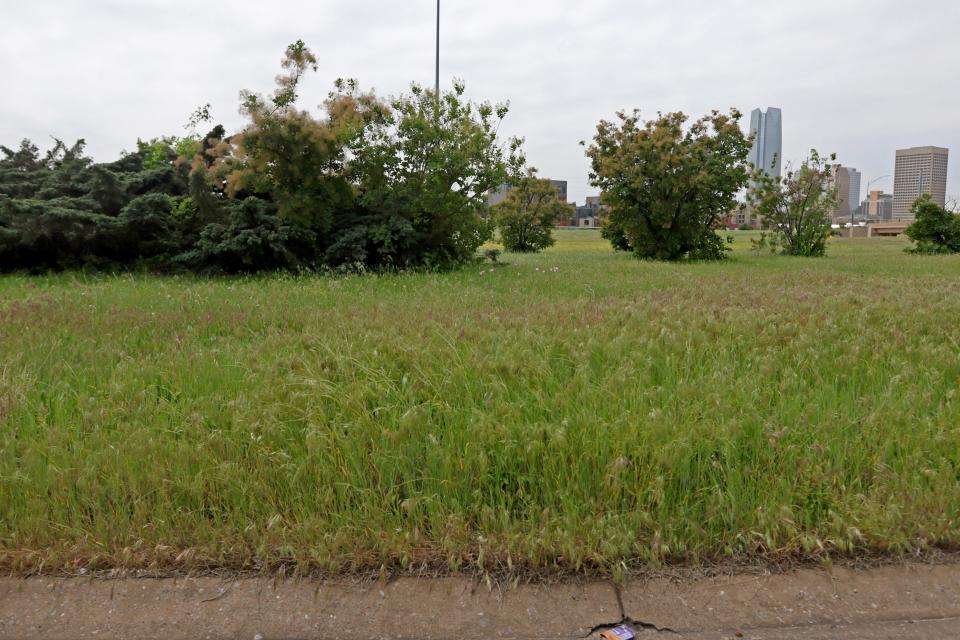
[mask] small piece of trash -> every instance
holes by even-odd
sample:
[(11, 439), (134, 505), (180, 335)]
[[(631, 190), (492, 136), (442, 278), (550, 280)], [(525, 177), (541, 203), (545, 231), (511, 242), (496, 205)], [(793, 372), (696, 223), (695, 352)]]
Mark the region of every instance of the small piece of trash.
[(635, 640), (636, 636), (634, 632), (630, 627), (624, 626), (620, 626), (613, 629), (600, 633), (602, 639), (609, 640)]

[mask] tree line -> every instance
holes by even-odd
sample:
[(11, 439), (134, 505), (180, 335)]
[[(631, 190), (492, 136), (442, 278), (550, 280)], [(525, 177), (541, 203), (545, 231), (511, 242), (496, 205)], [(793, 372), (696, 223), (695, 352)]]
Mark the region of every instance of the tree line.
[[(493, 231), (486, 194), (505, 183), (520, 181), (527, 167), (519, 138), (499, 139), (498, 129), (509, 107), (468, 101), (462, 82), (439, 95), (413, 84), (408, 94), (387, 101), (360, 89), (355, 81), (338, 81), (317, 116), (297, 106), (298, 90), (305, 75), (316, 70), (316, 57), (301, 41), (288, 46), (273, 95), (243, 92), (241, 109), (249, 123), (233, 136), (217, 125), (205, 135), (144, 141), (116, 162), (97, 164), (84, 155), (84, 141), (69, 146), (59, 141), (45, 154), (27, 140), (17, 149), (2, 148), (0, 163), (0, 270), (102, 269), (140, 267), (152, 270), (222, 273), (307, 269), (447, 268), (471, 259)], [(210, 119), (206, 107), (191, 121), (195, 126)]]
[[(408, 93), (385, 101), (352, 80), (338, 80), (318, 115), (298, 107), (298, 90), (305, 76), (318, 68), (314, 54), (300, 40), (287, 48), (275, 91), (268, 96), (243, 91), (240, 104), (248, 124), (231, 136), (219, 124), (205, 134), (152, 139), (112, 163), (95, 163), (84, 154), (84, 140), (69, 145), (59, 140), (45, 154), (27, 140), (16, 149), (0, 148), (0, 271), (139, 268), (162, 272), (237, 273), (269, 270), (450, 268), (473, 259), (497, 228), (507, 251), (536, 252), (553, 244), (552, 228), (571, 208), (558, 200), (552, 186), (527, 167), (520, 138), (500, 139), (498, 131), (509, 105), (470, 102), (461, 81), (440, 94), (412, 85)], [(749, 201), (763, 218), (776, 248), (789, 255), (823, 256), (831, 231), (829, 213), (837, 199), (829, 183), (831, 164), (814, 151), (798, 169), (781, 178), (768, 176), (747, 162), (752, 139), (739, 128), (740, 112), (713, 113), (691, 123), (684, 113), (661, 114), (645, 122), (637, 111), (619, 113), (617, 122), (601, 121), (586, 153), (591, 163), (591, 184), (599, 188), (608, 210), (602, 233), (615, 247), (652, 260), (721, 260), (730, 249), (716, 230), (749, 186)], [(960, 251), (960, 221), (927, 198), (917, 202), (917, 224), (909, 231), (921, 252)], [(505, 200), (491, 209), (488, 194), (506, 183), (512, 187)], [(206, 106), (191, 117), (192, 129), (212, 120)]]

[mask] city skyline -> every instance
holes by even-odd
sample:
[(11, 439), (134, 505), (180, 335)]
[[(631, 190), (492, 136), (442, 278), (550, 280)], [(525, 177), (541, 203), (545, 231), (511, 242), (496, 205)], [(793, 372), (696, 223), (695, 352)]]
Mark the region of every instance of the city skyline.
[[(665, 7), (653, 1), (597, 0), (591, 3), (533, 0), (522, 5), (499, 0), (484, 3), (464, 1), (443, 6), (441, 42), (441, 83), (448, 88), (455, 77), (465, 79), (470, 98), (511, 102), (511, 111), (501, 132), (526, 137), (527, 157), (542, 175), (570, 181), (569, 200), (580, 202), (596, 191), (587, 184), (589, 165), (578, 142), (591, 139), (599, 119), (613, 119), (618, 110), (640, 108), (645, 116), (680, 109), (695, 119), (713, 109), (737, 108), (745, 115), (741, 125), (747, 131), (752, 108), (772, 104), (784, 110), (783, 163), (800, 164), (811, 147), (863, 172), (863, 185), (894, 172), (895, 149), (924, 145), (960, 148), (960, 136), (955, 105), (960, 103), (960, 87), (943, 80), (943, 69), (960, 67), (960, 48), (953, 45), (952, 25), (960, 23), (960, 3), (930, 0), (923, 12), (906, 12), (893, 0), (770, 6), (744, 0), (722, 0), (708, 5), (682, 0)], [(434, 80), (435, 1), (415, 0), (404, 3), (279, 0), (272, 4), (242, 3), (233, 11), (182, 0), (127, 2), (50, 0), (8, 6), (0, 30), (0, 55), (5, 61), (6, 99), (0, 102), (0, 144), (15, 145), (26, 136), (45, 148), (53, 135), (66, 140), (86, 138), (91, 155), (106, 162), (135, 147), (136, 139), (183, 133), (183, 124), (197, 106), (210, 102), (215, 118), (233, 132), (244, 123), (238, 109), (240, 89), (269, 92), (285, 45), (302, 38), (318, 55), (319, 71), (304, 82), (301, 105), (315, 110), (338, 77), (357, 77), (364, 89), (375, 88), (382, 97), (402, 93), (413, 80), (431, 88)], [(856, 81), (835, 72), (834, 59), (860, 59)], [(884, 45), (867, 50), (850, 32), (886, 33)], [(960, 196), (960, 163), (952, 163), (948, 177), (947, 198)], [(893, 177), (874, 183), (872, 188), (893, 191)], [(828, 28), (817, 17), (827, 10), (832, 17)], [(800, 54), (812, 50), (830, 50), (830, 56)], [(919, 57), (938, 60), (937, 65), (917, 64)]]

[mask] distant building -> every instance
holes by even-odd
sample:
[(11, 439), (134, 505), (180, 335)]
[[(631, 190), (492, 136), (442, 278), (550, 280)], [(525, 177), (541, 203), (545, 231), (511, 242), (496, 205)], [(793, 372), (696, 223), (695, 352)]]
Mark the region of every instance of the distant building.
[(756, 168), (762, 169), (766, 174), (780, 178), (782, 171), (782, 109), (770, 107), (765, 112), (758, 108), (751, 113), (750, 135), (754, 136), (753, 144), (749, 158), (750, 163)]
[(561, 202), (566, 203), (568, 202), (568, 182), (559, 180), (550, 180), (551, 184), (554, 186), (558, 193), (558, 197)]
[(893, 219), (893, 195), (884, 193), (883, 191), (871, 191), (861, 205), (860, 212), (860, 217), (866, 220), (880, 222), (887, 222)]
[(940, 206), (945, 206), (949, 149), (931, 146), (897, 150), (892, 216), (894, 220), (913, 220), (911, 210), (915, 201), (923, 194), (930, 194)]
[[(488, 194), (488, 202), (489, 206), (493, 206), (505, 200), (512, 188), (510, 185), (505, 184)], [(558, 198), (562, 203), (567, 203), (568, 193), (568, 182), (559, 180), (549, 180), (557, 191)]]
[(835, 165), (829, 187), (838, 189), (837, 203), (831, 213), (833, 221), (837, 223), (849, 222), (859, 211), (861, 180), (861, 173), (853, 168)]
[(848, 168), (849, 176), (849, 193), (848, 200), (849, 206), (852, 212), (857, 213), (859, 205), (861, 201), (862, 175), (857, 169), (852, 168)]
[(762, 226), (762, 221), (760, 216), (751, 205), (747, 204), (736, 209), (728, 214), (725, 218), (723, 224), (729, 229), (744, 229), (749, 226), (752, 229), (760, 229)]
[(558, 226), (572, 226), (582, 228), (597, 228), (601, 226), (603, 217), (607, 207), (601, 203), (600, 196), (587, 197), (584, 205), (578, 207), (574, 202), (575, 211), (572, 219), (566, 225), (561, 221)]

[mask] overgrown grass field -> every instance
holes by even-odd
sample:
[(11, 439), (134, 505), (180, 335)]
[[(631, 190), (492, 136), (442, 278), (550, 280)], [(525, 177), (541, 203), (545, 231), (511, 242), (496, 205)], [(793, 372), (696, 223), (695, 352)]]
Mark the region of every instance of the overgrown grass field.
[(555, 249), (536, 256), (504, 255), (500, 269), (485, 264), (452, 273), (346, 277), (286, 276), (215, 280), (140, 276), (0, 277), (0, 567), (15, 571), (122, 568), (165, 570), (287, 568), (334, 573), (376, 570), (517, 570), (613, 573), (648, 565), (808, 554), (897, 554), (960, 544), (960, 258), (904, 255), (902, 239), (833, 240), (828, 259), (812, 260), (753, 254), (741, 233), (732, 259), (722, 264), (657, 264), (613, 253), (596, 232), (561, 232)]

